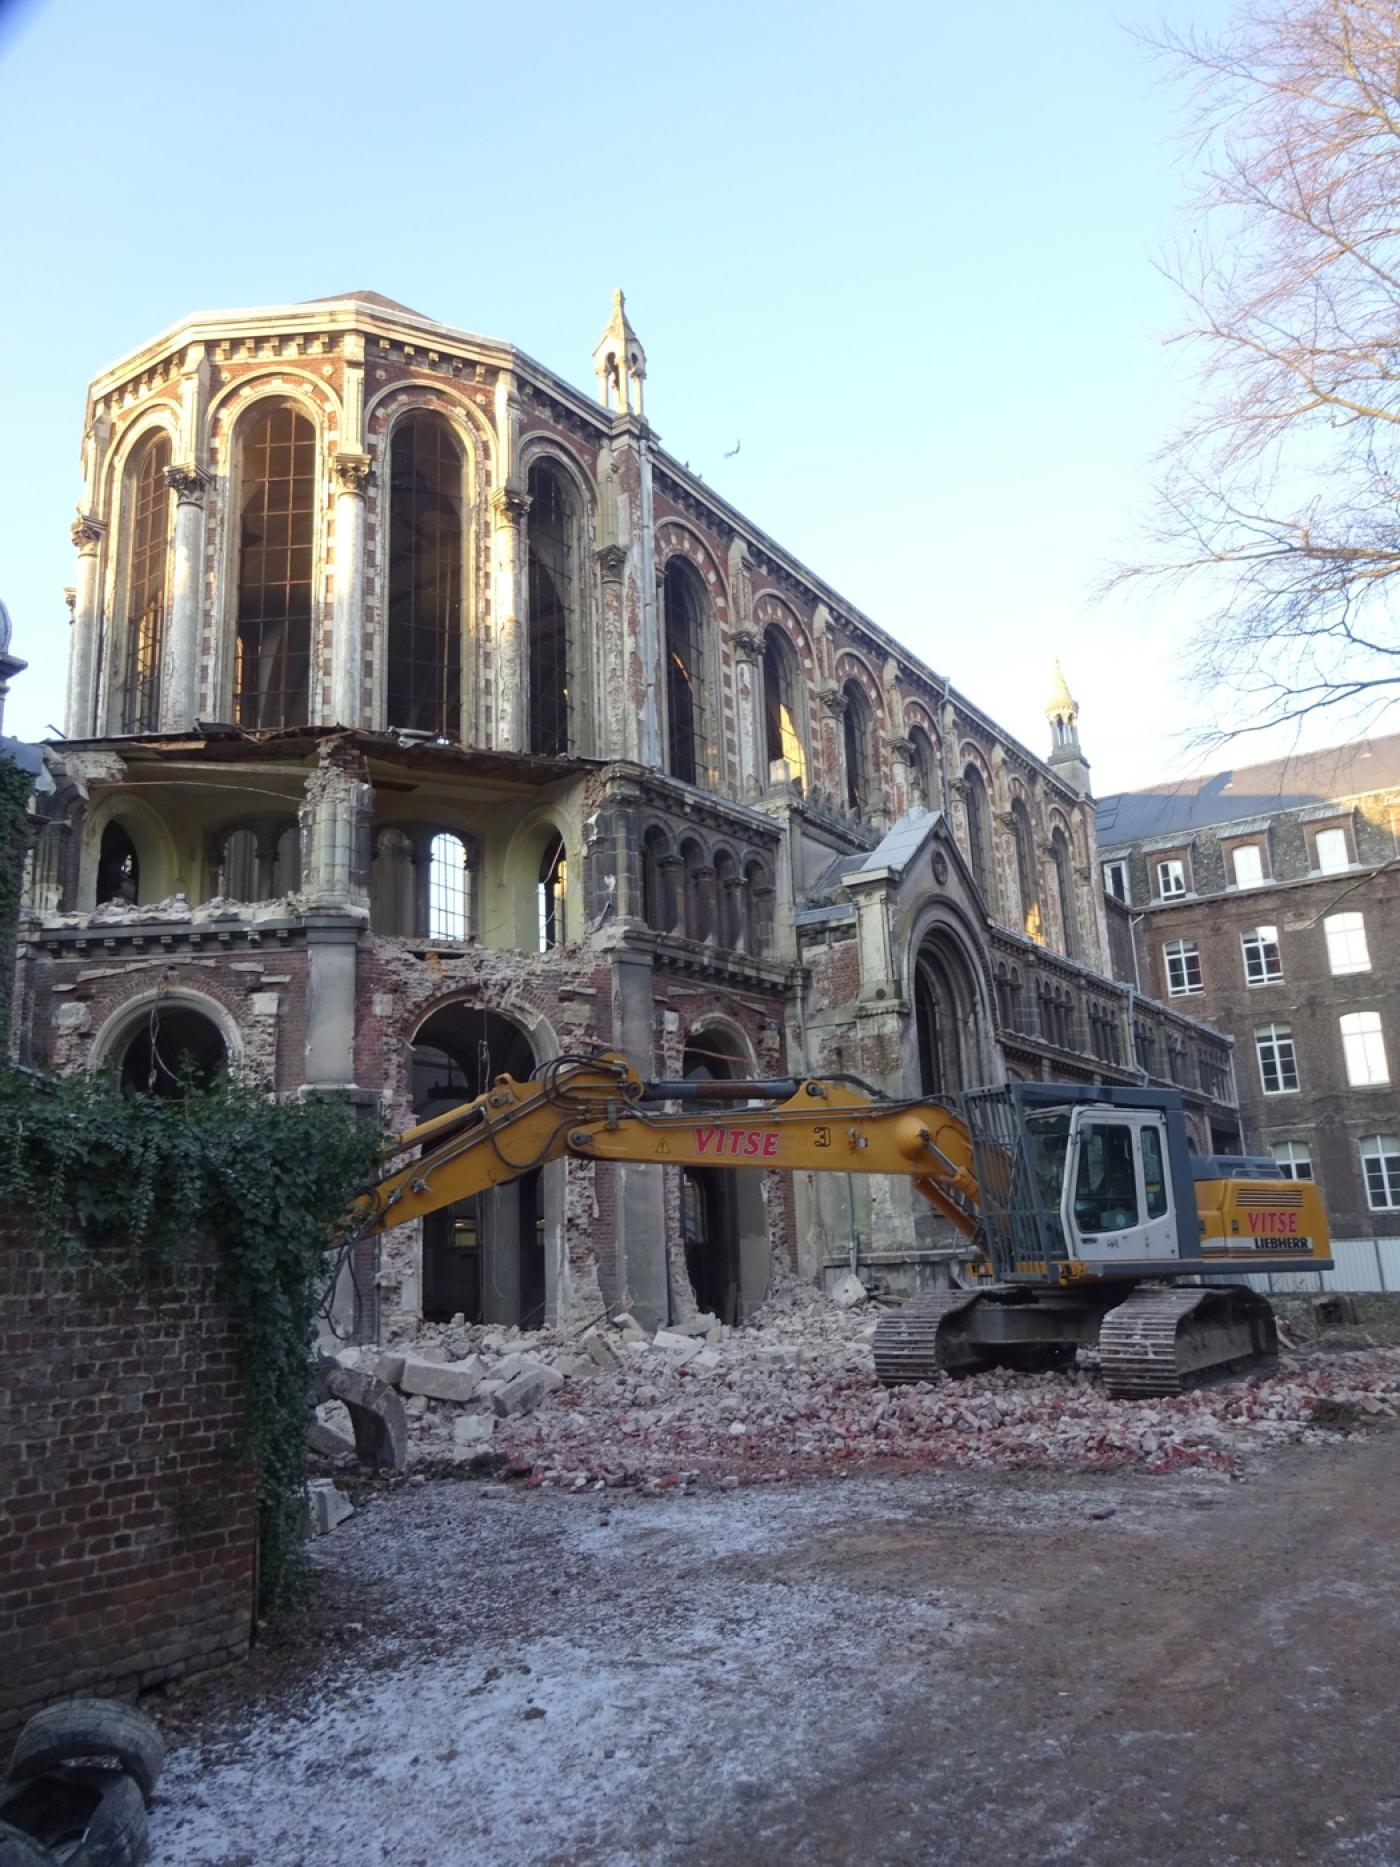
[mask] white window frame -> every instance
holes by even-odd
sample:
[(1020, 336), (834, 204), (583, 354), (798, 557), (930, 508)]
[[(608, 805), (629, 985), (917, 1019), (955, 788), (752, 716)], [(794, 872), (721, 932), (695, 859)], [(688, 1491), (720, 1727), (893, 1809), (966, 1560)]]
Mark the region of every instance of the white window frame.
[[(1180, 939), (1163, 945), (1163, 954), (1169, 997), (1176, 997), (1201, 994), (1204, 989), (1199, 947), (1195, 941)], [(1173, 974), (1173, 963), (1178, 964), (1180, 984)], [(1191, 981), (1190, 964), (1194, 960), (1195, 980)]]
[(1358, 911), (1347, 911), (1326, 916), (1323, 922), (1330, 973), (1335, 977), (1372, 971), (1365, 929), (1364, 915)]
[[(1333, 825), (1313, 832), (1313, 872), (1319, 874), (1332, 874), (1345, 872), (1353, 866), (1349, 834), (1344, 826)], [(1337, 846), (1329, 839), (1340, 839), (1341, 861), (1324, 861), (1324, 842), (1329, 852)]]
[(1164, 858), (1157, 861), (1154, 872), (1158, 899), (1166, 900), (1179, 898), (1187, 893), (1186, 867), (1185, 858)]
[(1308, 1144), (1294, 1141), (1272, 1143), (1271, 1151), (1272, 1157), (1284, 1176), (1291, 1179), (1313, 1181), (1316, 1177)]
[[(1103, 881), (1105, 895), (1118, 900), (1125, 905), (1131, 905), (1130, 865), (1127, 859), (1105, 860), (1102, 865)], [(1118, 873), (1122, 886), (1121, 893), (1110, 885), (1110, 871)]]
[[(1363, 1138), (1358, 1145), (1368, 1206), (1372, 1211), (1392, 1211), (1400, 1209), (1400, 1140), (1393, 1136), (1377, 1135)], [(1373, 1160), (1378, 1166), (1383, 1196), (1379, 1201), (1374, 1196), (1376, 1189), (1368, 1167)]]
[[(429, 890), (428, 939), (464, 944), (471, 934), (471, 875), (472, 851), (467, 839), (454, 832), (440, 831), (434, 834), (429, 843)], [(450, 848), (455, 843), (462, 851), (460, 883), (457, 877), (455, 856)]]
[[(1262, 845), (1250, 842), (1237, 845), (1231, 850), (1230, 861), (1234, 887), (1243, 890), (1263, 886), (1267, 879), (1264, 873)], [(1242, 877), (1239, 872), (1241, 856), (1253, 857), (1253, 866), (1259, 871), (1251, 877)]]
[[(1267, 1096), (1298, 1093), (1301, 1087), (1291, 1027), (1286, 1025), (1269, 1025), (1255, 1030), (1254, 1037), (1262, 1093)], [(1266, 1053), (1273, 1058), (1278, 1085), (1270, 1089), (1265, 1068)], [(1285, 1075), (1291, 1073), (1293, 1079), (1291, 1083), (1284, 1082)], [(1285, 1048), (1288, 1066), (1285, 1070)]]
[[(1246, 985), (1252, 989), (1282, 982), (1283, 972), (1277, 926), (1261, 925), (1242, 933), (1240, 937)], [(1255, 949), (1259, 965), (1259, 976), (1254, 976), (1251, 967), (1251, 946)], [(1273, 954), (1274, 970), (1269, 969), (1269, 954)]]
[(1349, 1087), (1368, 1087), (1388, 1085), (1390, 1080), (1380, 1012), (1366, 1010), (1341, 1015), (1339, 1019)]

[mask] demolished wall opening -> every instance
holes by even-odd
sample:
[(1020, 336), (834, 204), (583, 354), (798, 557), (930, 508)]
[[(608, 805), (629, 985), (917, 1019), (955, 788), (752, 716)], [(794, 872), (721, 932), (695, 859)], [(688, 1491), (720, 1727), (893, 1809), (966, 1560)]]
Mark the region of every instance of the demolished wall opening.
[[(543, 1173), (537, 1169), (507, 1184), (424, 1217), (422, 1255), (422, 1312), (426, 1321), (446, 1321), (461, 1313), (467, 1321), (538, 1329), (546, 1319)], [(413, 1107), (418, 1120), (427, 1119), (482, 1094), (499, 1074), (528, 1078), (536, 1060), (526, 1034), (503, 1016), (468, 1004), (455, 1002), (433, 1013), (415, 1034), (411, 1051)]]
[[(713, 1314), (730, 1326), (740, 1322), (765, 1298), (770, 1280), (771, 1256), (762, 1176), (755, 1172), (711, 1167), (689, 1167), (681, 1174), (681, 1225), (686, 1269), (698, 1310)], [(683, 1055), (683, 1075), (690, 1081), (723, 1081), (753, 1077), (755, 1070), (741, 1042), (724, 1028), (708, 1027), (691, 1034)]]
[(122, 1093), (176, 1097), (184, 1093), (187, 1082), (207, 1089), (227, 1067), (227, 1050), (222, 1033), (209, 1017), (185, 1005), (163, 1007), (156, 1001), (116, 1052)]

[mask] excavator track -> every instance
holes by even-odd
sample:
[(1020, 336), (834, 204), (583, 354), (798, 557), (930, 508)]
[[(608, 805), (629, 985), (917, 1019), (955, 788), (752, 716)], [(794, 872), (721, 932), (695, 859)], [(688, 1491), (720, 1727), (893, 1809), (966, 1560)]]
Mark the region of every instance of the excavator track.
[(1105, 1392), (1116, 1398), (1170, 1397), (1227, 1372), (1267, 1372), (1276, 1362), (1278, 1350), (1277, 1328), (1272, 1308), (1263, 1297), (1245, 1286), (1164, 1287), (1145, 1283), (1104, 1316), (1098, 1339)]
[(873, 1344), (876, 1379), (885, 1386), (933, 1380), (941, 1373), (972, 1373), (987, 1363), (968, 1338), (964, 1325), (968, 1311), (981, 1300), (985, 1290), (951, 1290), (913, 1298), (885, 1316), (877, 1324)]

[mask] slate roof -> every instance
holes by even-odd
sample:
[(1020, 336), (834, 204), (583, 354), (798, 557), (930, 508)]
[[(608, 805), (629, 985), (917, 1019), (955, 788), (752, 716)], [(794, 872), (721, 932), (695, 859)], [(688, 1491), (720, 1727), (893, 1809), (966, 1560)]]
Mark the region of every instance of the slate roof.
[(1178, 831), (1185, 832), (1400, 787), (1400, 733), (1197, 776), (1100, 799), (1095, 810), (1100, 847), (1132, 843)]

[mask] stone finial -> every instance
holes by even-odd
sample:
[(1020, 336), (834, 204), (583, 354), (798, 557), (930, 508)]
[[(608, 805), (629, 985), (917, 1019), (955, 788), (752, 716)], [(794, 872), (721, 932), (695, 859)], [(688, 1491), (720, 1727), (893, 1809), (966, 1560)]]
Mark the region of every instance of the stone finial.
[(645, 353), (626, 315), (624, 294), (620, 288), (614, 292), (611, 316), (602, 337), (593, 352), (594, 368), (599, 380), (599, 397), (604, 407), (641, 416), (644, 412), (643, 385), (646, 373)]

